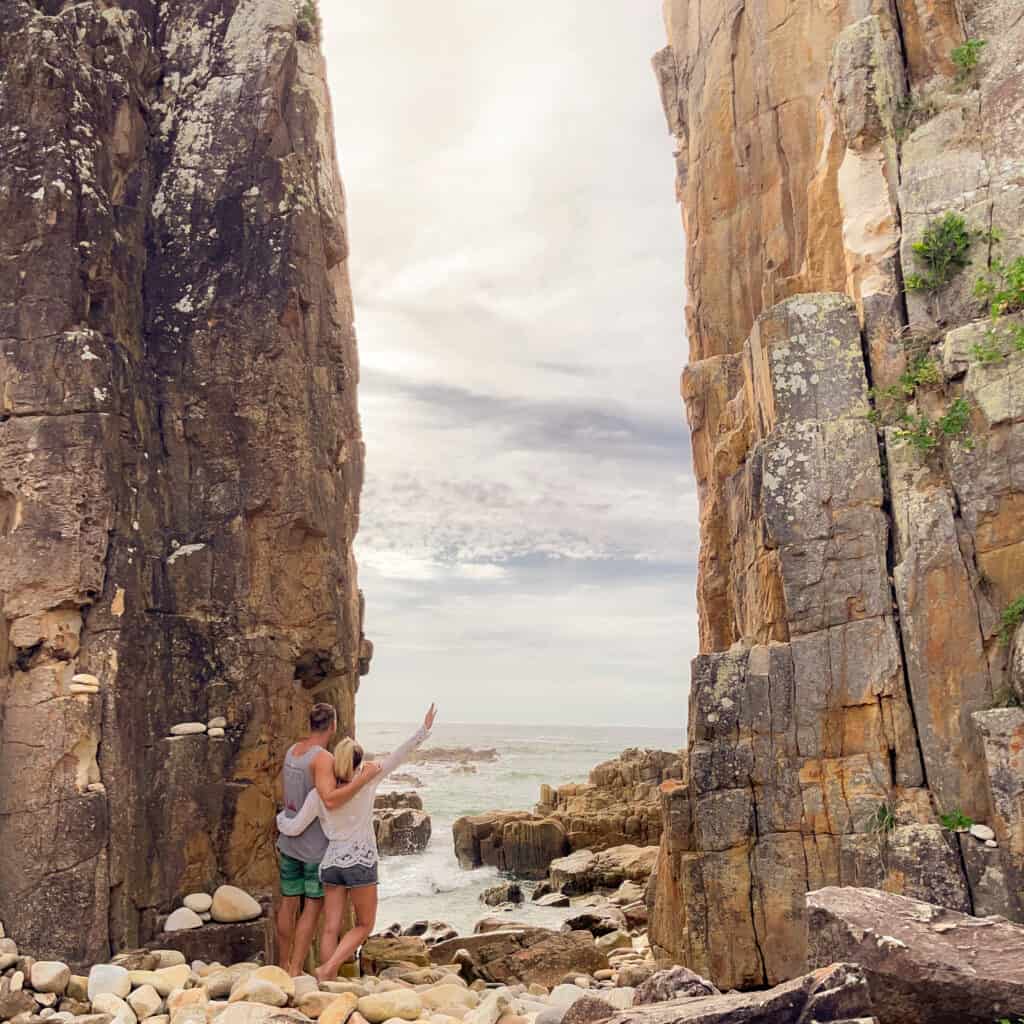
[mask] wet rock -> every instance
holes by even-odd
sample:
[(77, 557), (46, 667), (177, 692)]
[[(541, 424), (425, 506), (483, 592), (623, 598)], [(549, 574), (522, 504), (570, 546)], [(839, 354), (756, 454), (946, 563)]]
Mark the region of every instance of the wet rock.
[(507, 881), (488, 888), (481, 893), (479, 898), (486, 904), (492, 906), (497, 906), (504, 903), (510, 903), (517, 904), (523, 901), (523, 893), (519, 884), (514, 881)]
[(828, 887), (808, 894), (808, 963), (813, 967), (837, 953), (861, 964), (880, 1015), (888, 1024), (909, 1024), (925, 1020), (932, 1024), (988, 1024), (1024, 1003), (1024, 928), (997, 918), (979, 919), (928, 903), (870, 889)]

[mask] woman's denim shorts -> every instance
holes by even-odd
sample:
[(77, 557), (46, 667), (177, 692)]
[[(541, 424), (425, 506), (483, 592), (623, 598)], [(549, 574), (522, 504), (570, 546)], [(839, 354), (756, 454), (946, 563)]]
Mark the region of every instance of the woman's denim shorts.
[(378, 884), (378, 867), (376, 863), (372, 866), (354, 865), (344, 868), (333, 866), (320, 869), (320, 880), (323, 884), (351, 888), (365, 887)]

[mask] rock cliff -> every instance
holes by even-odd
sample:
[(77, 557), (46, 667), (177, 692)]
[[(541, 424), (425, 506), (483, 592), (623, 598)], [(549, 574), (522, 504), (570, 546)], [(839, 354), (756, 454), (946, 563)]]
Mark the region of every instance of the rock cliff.
[(999, 0), (840, 0), (836, 3), (665, 0), (668, 46), (653, 59), (670, 130), (676, 140), (677, 186), (686, 234), (690, 363), (682, 378), (700, 500), (699, 602), (701, 655), (693, 662), (684, 779), (662, 785), (664, 829), (658, 867), (649, 890), (652, 943), (724, 988), (776, 984), (803, 969), (804, 892), (827, 885), (864, 884), (978, 913), (1024, 914), (1024, 805), (1021, 798), (1024, 678), (1018, 659), (1024, 599), (1024, 334), (1011, 314), (1024, 306), (1024, 23), (1018, 5)]
[(273, 789), (280, 756), (314, 700), (332, 701), (350, 731), (357, 680), (368, 659), (352, 552), (364, 458), (356, 406), (357, 360), (348, 279), (345, 217), (314, 7), (285, 0), (174, 0), (6, 0), (0, 7), (0, 850), (0, 916), (27, 950), (82, 963), (140, 943), (182, 895), (228, 880), (259, 890), (273, 879)]

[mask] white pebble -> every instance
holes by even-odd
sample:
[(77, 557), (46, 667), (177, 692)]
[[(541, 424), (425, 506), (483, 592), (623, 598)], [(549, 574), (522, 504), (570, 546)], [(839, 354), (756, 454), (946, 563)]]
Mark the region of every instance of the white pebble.
[(97, 676), (87, 673), (78, 673), (72, 676), (71, 682), (74, 684), (80, 684), (99, 688), (99, 680)]
[(209, 737), (214, 738), (223, 738), (225, 734), (225, 728), (213, 727), (208, 729), (208, 733)]
[(995, 840), (995, 833), (993, 829), (986, 825), (977, 823), (972, 825), (969, 830), (970, 834), (977, 839), (983, 841)]
[(218, 728), (222, 729), (226, 728), (227, 722), (226, 717), (222, 716), (216, 716), (208, 721), (208, 728)]
[(198, 735), (206, 732), (206, 725), (200, 722), (184, 722), (172, 726), (170, 730), (170, 735), (175, 736)]

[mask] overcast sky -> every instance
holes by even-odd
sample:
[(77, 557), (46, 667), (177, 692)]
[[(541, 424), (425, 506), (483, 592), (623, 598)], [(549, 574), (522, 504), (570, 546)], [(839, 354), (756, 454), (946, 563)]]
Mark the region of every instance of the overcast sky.
[(351, 0), (321, 4), (341, 167), (348, 199), (352, 275), (362, 370), (360, 402), (369, 461), (357, 553), (375, 659), (359, 693), (358, 714), (364, 720), (412, 720), (434, 698), (448, 721), (670, 725), (684, 721), (689, 658), (697, 651), (695, 608), (696, 497), (677, 379), (687, 351), (683, 328), (683, 237), (673, 191), (671, 147), (649, 60), (665, 41), (658, 0)]

